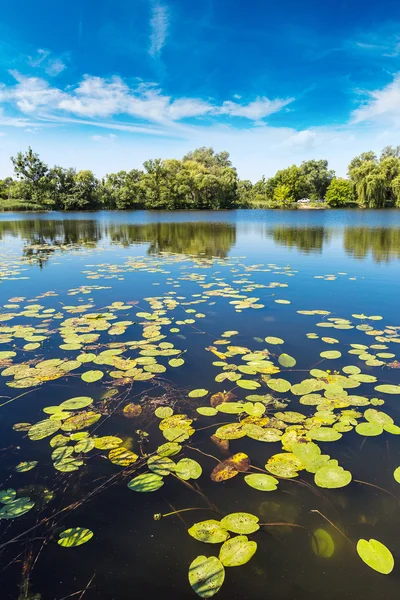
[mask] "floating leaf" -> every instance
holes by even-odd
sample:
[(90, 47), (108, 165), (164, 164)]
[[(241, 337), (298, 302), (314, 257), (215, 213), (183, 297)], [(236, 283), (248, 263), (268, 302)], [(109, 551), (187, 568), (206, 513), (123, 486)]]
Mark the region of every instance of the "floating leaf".
[(93, 403), (93, 399), (89, 397), (85, 396), (78, 397), (72, 398), (61, 403), (59, 407), (62, 410), (76, 410), (80, 409), (85, 408)]
[(123, 441), (121, 438), (114, 436), (102, 436), (104, 437), (99, 437), (94, 439), (94, 444), (97, 449), (103, 450), (107, 450), (115, 448), (121, 445)]
[(0, 519), (13, 519), (19, 517), (23, 515), (33, 508), (35, 504), (29, 497), (21, 497), (14, 500), (7, 502), (4, 506), (0, 508)]
[(129, 466), (137, 461), (139, 457), (138, 455), (123, 447), (119, 447), (114, 449), (110, 450), (108, 457), (111, 462), (116, 465), (124, 467)]
[(104, 374), (102, 371), (98, 370), (91, 370), (86, 372), (81, 375), (81, 379), (85, 382), (89, 383), (93, 383), (98, 381), (103, 378)]
[(278, 361), (281, 366), (288, 368), (294, 367), (296, 364), (296, 360), (292, 357), (285, 353), (283, 353), (278, 357)]
[(287, 381), (284, 379), (280, 378), (274, 379), (275, 378), (271, 378), (266, 382), (268, 387), (269, 387), (274, 391), (282, 393), (288, 392), (291, 388), (291, 384)]
[(216, 409), (210, 406), (211, 407), (200, 407), (196, 409), (196, 412), (201, 415), (204, 416), (215, 416), (218, 412)]
[(243, 379), (238, 379), (236, 383), (240, 387), (244, 389), (250, 390), (254, 390), (260, 387), (261, 385), (259, 382), (251, 380)]
[(200, 464), (196, 461), (192, 459), (188, 458), (183, 458), (176, 464), (175, 473), (178, 477), (184, 480), (197, 479), (201, 476), (202, 472), (202, 468)]
[(147, 461), (147, 465), (150, 470), (158, 475), (162, 476), (166, 476), (175, 471), (176, 466), (174, 462), (167, 457), (163, 457), (155, 455), (150, 457)]
[(319, 487), (331, 489), (341, 488), (347, 486), (351, 482), (352, 478), (352, 474), (348, 471), (339, 466), (329, 466), (324, 466), (317, 471), (314, 478), (315, 482)]
[(225, 567), (232, 567), (244, 565), (250, 560), (257, 550), (257, 543), (254, 541), (248, 541), (248, 537), (241, 535), (243, 536), (236, 536), (226, 541), (221, 547), (219, 555), (219, 559)]
[(79, 527), (67, 529), (60, 533), (59, 537), (58, 544), (63, 547), (74, 547), (79, 546), (88, 542), (94, 535), (92, 531), (88, 529)]
[(216, 520), (207, 520), (196, 523), (190, 528), (188, 529), (188, 533), (194, 538), (199, 541), (207, 543), (220, 543), (225, 541), (229, 536), (228, 532), (222, 523)]
[(272, 345), (279, 345), (284, 343), (284, 340), (280, 338), (271, 336), (265, 338), (265, 342)]
[(328, 427), (317, 427), (309, 430), (307, 435), (312, 439), (318, 441), (331, 442), (339, 440), (343, 436), (340, 432)]
[(15, 500), (16, 496), (16, 492), (14, 489), (10, 488), (5, 490), (0, 490), (0, 503), (7, 504)]
[(341, 357), (341, 352), (331, 350), (333, 351), (324, 351), (320, 353), (320, 355), (322, 358), (331, 359), (337, 359)]
[(198, 398), (206, 396), (209, 393), (208, 390), (204, 389), (196, 389), (189, 392), (188, 396), (192, 398)]
[(20, 462), (15, 468), (15, 472), (27, 472), (33, 469), (38, 463), (38, 461), (22, 461), (24, 462)]
[(233, 455), (227, 459), (219, 463), (213, 470), (211, 474), (211, 479), (216, 482), (221, 482), (232, 478), (240, 472), (244, 472), (248, 471), (250, 464), (249, 458), (246, 454), (242, 453), (238, 453)]
[(128, 484), (128, 488), (133, 491), (140, 492), (152, 492), (156, 491), (164, 485), (164, 481), (162, 477), (154, 473), (146, 473), (133, 478)]
[(218, 558), (213, 556), (209, 557), (199, 556), (190, 564), (188, 576), (190, 584), (196, 594), (202, 598), (209, 598), (215, 595), (220, 589), (223, 584), (225, 576), (225, 572), (224, 567)]
[(244, 477), (245, 482), (251, 487), (257, 490), (262, 491), (272, 491), (276, 490), (279, 482), (277, 479), (269, 475), (261, 473), (252, 473)]
[(226, 515), (221, 521), (221, 526), (229, 531), (240, 534), (249, 534), (253, 533), (259, 529), (259, 524), (258, 526), (259, 519), (258, 517), (249, 513), (239, 512)]
[(392, 554), (388, 548), (383, 544), (375, 539), (371, 539), (368, 541), (364, 539), (360, 539), (357, 544), (357, 551), (361, 559), (370, 567), (380, 573), (387, 575), (394, 569), (394, 559)]
[(61, 421), (57, 420), (47, 419), (37, 423), (30, 428), (28, 432), (29, 438), (34, 441), (41, 440), (54, 434), (60, 429), (61, 425)]
[(382, 384), (384, 385), (379, 385), (374, 388), (376, 391), (388, 394), (400, 394), (400, 385)]
[(377, 436), (383, 433), (383, 428), (379, 425), (375, 423), (365, 422), (357, 424), (357, 425), (355, 429), (356, 431), (359, 435), (368, 436)]

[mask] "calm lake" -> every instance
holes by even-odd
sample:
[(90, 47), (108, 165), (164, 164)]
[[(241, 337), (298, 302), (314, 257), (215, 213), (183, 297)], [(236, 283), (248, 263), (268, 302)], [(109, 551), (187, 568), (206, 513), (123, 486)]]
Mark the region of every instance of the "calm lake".
[[(0, 449), (0, 550), (1, 600), (131, 600), (135, 598), (191, 599), (199, 596), (235, 600), (355, 600), (397, 600), (400, 580), (399, 485), (393, 474), (400, 464), (400, 210), (243, 211), (193, 212), (4, 213), (0, 215), (1, 272), (0, 301)], [(370, 567), (356, 550), (359, 539), (380, 541), (394, 556), (394, 569), (386, 575)], [(232, 550), (226, 545), (228, 538), (239, 545)], [(202, 556), (200, 569), (191, 563)]]

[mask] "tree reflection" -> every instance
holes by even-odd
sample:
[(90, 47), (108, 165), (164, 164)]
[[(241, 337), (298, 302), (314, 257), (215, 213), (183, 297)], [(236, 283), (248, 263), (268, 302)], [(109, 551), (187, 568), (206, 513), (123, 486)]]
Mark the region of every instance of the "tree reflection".
[(302, 228), (294, 227), (287, 227), (281, 226), (279, 227), (275, 227), (271, 232), (273, 238), (276, 243), (289, 247), (295, 247), (302, 252), (306, 253), (315, 252), (321, 252), (324, 244), (330, 237), (330, 231), (322, 227), (306, 227)]
[(156, 254), (162, 252), (180, 253), (194, 255), (226, 257), (236, 240), (236, 228), (233, 224), (198, 222), (134, 224), (115, 223), (103, 223), (94, 219), (90, 220), (70, 219), (60, 220), (26, 219), (28, 220), (0, 221), (0, 240), (9, 236), (22, 239), (24, 243), (23, 253), (26, 258), (32, 258), (41, 256), (42, 260), (56, 250), (66, 251), (70, 248), (78, 249), (96, 245), (101, 241), (108, 241), (125, 246), (143, 243), (149, 244), (148, 254)]
[(344, 239), (343, 243), (345, 251), (350, 255), (359, 259), (365, 259), (370, 253), (376, 262), (388, 262), (393, 258), (400, 258), (400, 229), (391, 228), (347, 227), (344, 232)]

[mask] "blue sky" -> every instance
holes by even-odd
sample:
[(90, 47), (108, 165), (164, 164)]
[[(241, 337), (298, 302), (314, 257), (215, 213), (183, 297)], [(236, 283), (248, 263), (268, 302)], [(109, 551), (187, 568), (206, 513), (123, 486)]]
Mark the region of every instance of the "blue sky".
[(400, 3), (389, 0), (377, 2), (353, 0), (330, 2), (313, 1), (204, 0), (200, 3), (183, 0), (70, 0), (67, 4), (44, 0), (23, 0), (3, 6), (0, 27), (0, 177), (12, 173), (9, 156), (31, 145), (50, 164), (92, 169), (97, 175), (140, 166), (147, 157), (178, 158), (189, 150), (205, 144), (229, 151), (241, 177), (255, 180), (280, 168), (312, 158), (327, 158), (337, 173), (344, 176), (350, 157), (363, 151), (400, 143)]

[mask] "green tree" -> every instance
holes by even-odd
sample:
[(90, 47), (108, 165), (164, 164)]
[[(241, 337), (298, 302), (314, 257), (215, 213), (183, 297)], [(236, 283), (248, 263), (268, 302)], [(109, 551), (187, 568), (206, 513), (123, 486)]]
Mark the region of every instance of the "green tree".
[(71, 192), (64, 200), (64, 210), (93, 210), (99, 207), (99, 183), (92, 172), (89, 170), (81, 170), (73, 176), (74, 183)]
[(328, 169), (328, 160), (309, 160), (302, 163), (299, 169), (299, 173), (301, 177), (304, 177), (304, 191), (306, 196), (313, 200), (323, 199), (330, 184), (335, 174), (333, 170)]
[(325, 199), (328, 205), (334, 207), (338, 207), (347, 206), (354, 202), (354, 187), (351, 181), (341, 178), (333, 178), (327, 190), (325, 195)]

